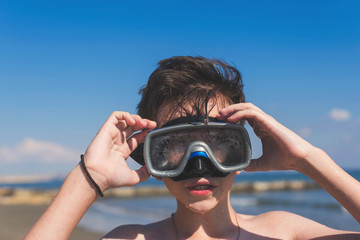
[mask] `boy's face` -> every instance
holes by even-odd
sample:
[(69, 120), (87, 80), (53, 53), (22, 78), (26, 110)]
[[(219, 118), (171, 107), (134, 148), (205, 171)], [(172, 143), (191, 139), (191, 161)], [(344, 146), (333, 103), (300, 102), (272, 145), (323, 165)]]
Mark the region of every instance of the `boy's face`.
[[(219, 205), (219, 203), (224, 204), (228, 204), (228, 198), (229, 192), (234, 180), (235, 176), (241, 172), (237, 172), (233, 172), (224, 177), (201, 177), (191, 178), (179, 181), (174, 181), (169, 178), (164, 178), (163, 180), (168, 189), (176, 198), (180, 206), (184, 206), (191, 209), (196, 212), (205, 212)], [(169, 114), (172, 106), (167, 106), (162, 108), (159, 112), (157, 120), (158, 126), (161, 127), (167, 122), (182, 116), (181, 112), (175, 114), (170, 118)], [(220, 109), (226, 106), (215, 105), (212, 109), (209, 107), (211, 110), (208, 114), (209, 117), (217, 117)]]

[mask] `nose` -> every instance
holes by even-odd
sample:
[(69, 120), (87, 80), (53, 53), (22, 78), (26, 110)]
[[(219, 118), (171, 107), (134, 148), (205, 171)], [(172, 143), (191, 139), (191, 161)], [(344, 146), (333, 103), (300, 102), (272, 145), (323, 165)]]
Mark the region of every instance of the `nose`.
[(205, 152), (193, 152), (189, 158), (185, 168), (181, 174), (175, 177), (171, 178), (172, 180), (177, 181), (183, 180), (186, 179), (204, 177), (223, 177), (227, 176), (227, 173), (224, 173), (220, 171), (216, 168), (208, 157)]
[(193, 159), (194, 163), (194, 167), (193, 169), (194, 173), (201, 174), (205, 173), (208, 169), (206, 161), (208, 161), (208, 159), (202, 157), (198, 157), (195, 159)]
[(208, 163), (209, 160), (205, 152), (196, 152), (192, 154), (190, 158), (191, 165), (191, 169), (193, 173), (198, 174), (202, 174), (209, 170)]

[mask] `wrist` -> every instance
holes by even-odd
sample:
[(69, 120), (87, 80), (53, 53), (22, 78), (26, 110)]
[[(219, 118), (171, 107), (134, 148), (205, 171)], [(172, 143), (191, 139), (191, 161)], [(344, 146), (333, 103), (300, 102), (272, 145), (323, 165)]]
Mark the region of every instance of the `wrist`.
[(307, 155), (302, 159), (300, 161), (299, 160), (295, 170), (310, 177), (312, 176), (315, 171), (314, 170), (318, 169), (323, 165), (321, 164), (326, 164), (326, 160), (324, 163), (324, 159), (326, 159), (327, 155), (322, 149), (312, 146), (309, 150)]
[(89, 169), (85, 163), (84, 157), (85, 158), (83, 154), (81, 154), (81, 160), (79, 164), (79, 166), (81, 170), (82, 173), (86, 179), (90, 187), (95, 191), (98, 196), (103, 197), (104, 197), (104, 194), (103, 194), (108, 188), (106, 183), (106, 179), (100, 174), (90, 168)]
[[(91, 176), (96, 183), (99, 187), (100, 191), (104, 194), (104, 192), (108, 189), (109, 189), (107, 182), (105, 177), (94, 170), (93, 170), (90, 168), (88, 168), (88, 171)], [(93, 185), (91, 184), (93, 183), (89, 182), (90, 185)], [(94, 190), (96, 190), (95, 187)], [(98, 195), (100, 196), (99, 193)], [(97, 190), (96, 192), (98, 192)]]

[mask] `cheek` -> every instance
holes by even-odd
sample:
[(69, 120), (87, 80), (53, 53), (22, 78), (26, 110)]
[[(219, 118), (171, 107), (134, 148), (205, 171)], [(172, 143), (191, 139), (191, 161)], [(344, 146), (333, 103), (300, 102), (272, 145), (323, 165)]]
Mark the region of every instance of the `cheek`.
[(233, 173), (229, 173), (226, 177), (225, 176), (221, 182), (221, 195), (222, 197), (226, 196), (231, 189), (232, 186), (236, 175), (237, 175), (236, 172), (231, 172)]
[(175, 197), (177, 197), (180, 193), (180, 187), (178, 183), (168, 178), (163, 178), (163, 181), (167, 188), (170, 193)]
[(170, 179), (163, 177), (165, 178), (162, 178), (163, 181), (167, 188), (171, 187), (172, 185), (172, 181)]

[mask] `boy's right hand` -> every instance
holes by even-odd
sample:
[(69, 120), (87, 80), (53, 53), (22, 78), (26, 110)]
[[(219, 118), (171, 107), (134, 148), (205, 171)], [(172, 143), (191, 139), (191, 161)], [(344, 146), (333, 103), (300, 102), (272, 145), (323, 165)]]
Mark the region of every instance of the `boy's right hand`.
[[(113, 112), (101, 128), (87, 149), (84, 157), (86, 166), (90, 174), (103, 192), (108, 189), (125, 186), (132, 186), (140, 182), (147, 180), (150, 176), (145, 166), (144, 166), (137, 170), (131, 170), (126, 163), (126, 160), (129, 156), (136, 148), (145, 139), (147, 132), (155, 128), (156, 126), (156, 122), (150, 120), (144, 119), (137, 115), (132, 115), (126, 112), (118, 112)], [(141, 131), (137, 133), (132, 136), (133, 132)]]

